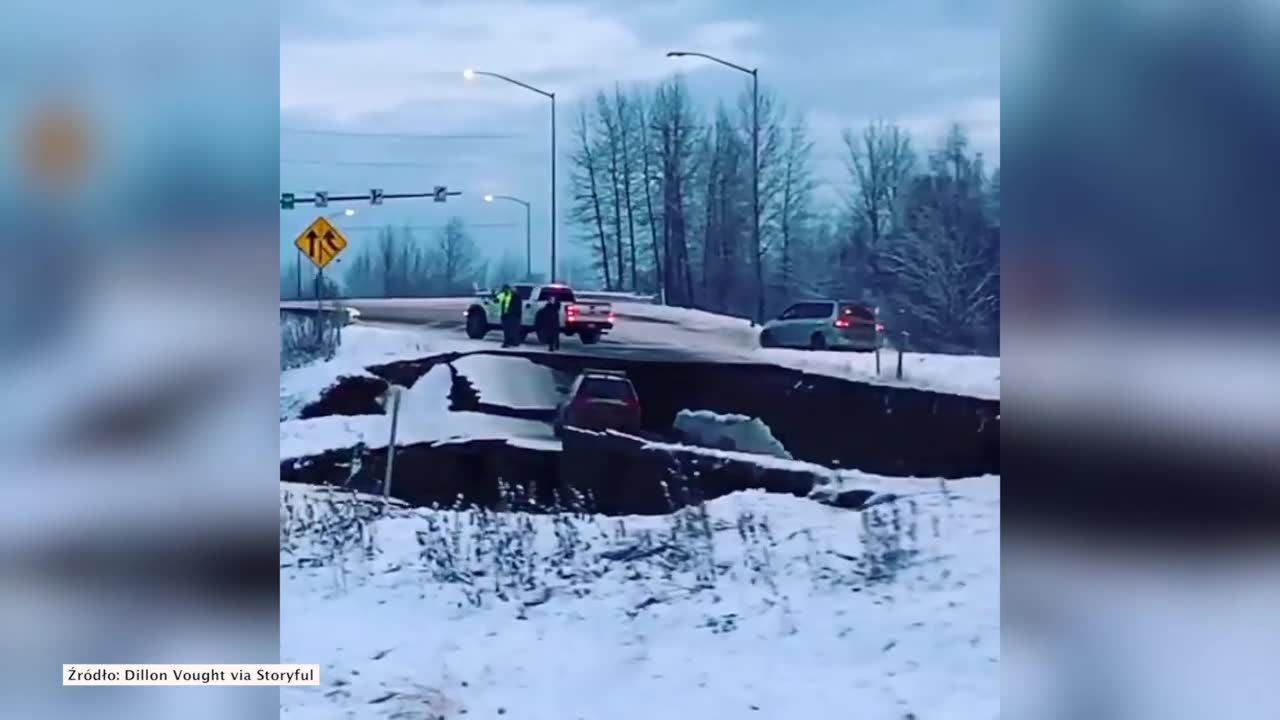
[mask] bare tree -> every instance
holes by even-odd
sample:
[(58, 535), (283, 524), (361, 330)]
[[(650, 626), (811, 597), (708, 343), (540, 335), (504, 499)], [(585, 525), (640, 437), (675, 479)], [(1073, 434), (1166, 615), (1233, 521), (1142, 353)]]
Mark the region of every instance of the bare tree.
[(502, 253), (498, 262), (489, 268), (487, 283), (489, 287), (500, 287), (505, 284), (515, 283), (525, 279), (525, 264), (521, 257), (511, 251), (507, 250)]
[(845, 279), (842, 289), (862, 292), (872, 285), (878, 287), (885, 282), (886, 269), (878, 267), (877, 258), (887, 237), (896, 232), (901, 223), (905, 196), (916, 168), (916, 159), (909, 134), (898, 126), (884, 121), (878, 121), (866, 126), (858, 135), (847, 129), (842, 134), (846, 149), (846, 163), (853, 185), (848, 201), (851, 219), (847, 241), (841, 264)]
[(649, 121), (649, 114), (646, 110), (646, 99), (637, 92), (637, 98), (634, 102), (635, 107), (641, 158), (641, 171), (645, 202), (646, 222), (651, 242), (654, 267), (654, 287), (661, 293), (664, 286), (663, 257), (659, 244), (658, 218), (653, 199), (655, 184), (659, 181), (654, 148), (654, 133)]
[(605, 94), (601, 91), (597, 96), (597, 118), (603, 130), (601, 140), (606, 158), (606, 170), (608, 181), (608, 204), (612, 210), (615, 247), (615, 254), (617, 287), (623, 290), (625, 282), (622, 221), (623, 203), (623, 179), (620, 159), (622, 142), (620, 125)]
[(873, 248), (892, 231), (901, 209), (901, 197), (908, 187), (916, 162), (909, 134), (896, 125), (880, 121), (866, 126), (858, 136), (849, 130), (844, 130), (843, 137), (847, 152), (846, 162), (854, 184), (854, 193), (851, 199), (851, 209), (867, 229), (869, 245)]
[(451, 294), (467, 288), (477, 278), (479, 267), (479, 260), (476, 246), (467, 231), (461, 218), (455, 216), (450, 218), (440, 233), (437, 244), (442, 290), (446, 293)]
[[(758, 222), (761, 226), (760, 236), (752, 239), (750, 255), (754, 277), (755, 302), (754, 315), (757, 321), (763, 321), (765, 313), (765, 260), (771, 249), (771, 237), (776, 237), (776, 233), (766, 226), (766, 219), (769, 214), (769, 204), (777, 202), (781, 183), (781, 171), (784, 141), (783, 119), (784, 111), (775, 94), (766, 88), (755, 97), (755, 104), (753, 109), (753, 94), (748, 87), (740, 97), (739, 106), (741, 121), (748, 147), (751, 147), (751, 134), (755, 128), (754, 119), (758, 122), (759, 146), (757, 160), (760, 204), (753, 212), (759, 212)], [(747, 173), (752, 170), (748, 162)]]
[(999, 230), (987, 212), (986, 183), (980, 157), (969, 156), (967, 139), (959, 128), (953, 127), (930, 158), (930, 172), (912, 179), (901, 230), (887, 237), (880, 260), (890, 282), (888, 289), (892, 304), (902, 313), (901, 324), (914, 327), (913, 336), (941, 351), (970, 350), (982, 347), (998, 333), (999, 287)]
[(809, 138), (807, 126), (801, 118), (786, 130), (786, 141), (781, 170), (781, 192), (776, 214), (780, 242), (779, 287), (780, 302), (786, 302), (794, 296), (797, 287), (807, 282), (808, 278), (798, 272), (798, 256), (813, 250), (805, 245), (812, 213), (812, 195), (816, 185), (812, 174), (811, 163), (813, 144)]
[(395, 297), (401, 290), (398, 281), (399, 256), (397, 239), (393, 228), (389, 226), (380, 228), (375, 246), (377, 250), (376, 263), (381, 280), (383, 297)]
[(687, 202), (686, 194), (696, 168), (692, 160), (697, 141), (697, 121), (683, 79), (677, 78), (660, 85), (655, 95), (652, 124), (659, 156), (659, 176), (661, 184), (665, 281), (669, 301), (675, 304), (691, 305), (695, 300), (692, 270), (690, 261), (686, 212)]
[(725, 107), (721, 105), (717, 108), (714, 124), (703, 137), (701, 154), (705, 192), (702, 198), (704, 217), (702, 232), (702, 273), (704, 289), (704, 306), (719, 312), (739, 313), (748, 312), (754, 296), (741, 291), (750, 284), (741, 281), (749, 276), (754, 266), (751, 260), (751, 176), (749, 139), (744, 139), (733, 123)]
[(574, 169), (570, 177), (574, 203), (571, 210), (572, 217), (576, 222), (589, 228), (596, 253), (596, 261), (602, 273), (606, 290), (611, 290), (613, 286), (610, 275), (608, 243), (604, 223), (604, 217), (600, 190), (598, 161), (588, 122), (586, 105), (580, 107), (573, 133), (578, 146), (571, 158)]
[(621, 144), (622, 171), (624, 195), (623, 199), (627, 218), (632, 291), (639, 290), (639, 281), (635, 213), (632, 195), (632, 190), (636, 181), (634, 155), (635, 146), (634, 137), (637, 131), (634, 114), (631, 109), (629, 99), (621, 90), (621, 85), (615, 86), (614, 106)]

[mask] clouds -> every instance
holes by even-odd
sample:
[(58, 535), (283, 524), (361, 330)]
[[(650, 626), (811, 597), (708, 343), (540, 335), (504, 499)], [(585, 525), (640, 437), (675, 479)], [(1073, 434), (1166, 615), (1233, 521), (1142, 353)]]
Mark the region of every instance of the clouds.
[[(480, 115), (539, 105), (541, 98), (490, 82), (463, 83), (459, 70), (468, 66), (512, 75), (533, 85), (548, 85), (566, 102), (588, 96), (602, 86), (659, 80), (673, 71), (664, 54), (668, 46), (653, 43), (641, 33), (663, 15), (648, 15), (634, 26), (615, 8), (587, 3), (510, 2), (381, 2), (375, 11), (352, 12), (353, 4), (327, 0), (319, 12), (327, 21), (311, 18), (295, 28), (286, 14), (281, 41), (281, 105), (284, 115), (323, 115), (338, 125), (352, 125), (362, 117), (391, 111), (407, 104), (463, 105), (459, 113), (447, 108), (433, 119), (454, 127)], [(746, 54), (744, 48), (761, 30), (758, 24), (742, 20), (715, 20), (688, 24), (681, 31), (667, 34), (712, 53)]]
[[(881, 118), (909, 127), (921, 147), (931, 147), (952, 121), (968, 128), (975, 147), (997, 165), (1000, 145), (1000, 27), (996, 0), (808, 0), (781, 4), (773, 0), (382, 0), (375, 4), (354, 0), (285, 0), (280, 21), (281, 120), (284, 126), (417, 133), (517, 133), (524, 137), (507, 141), (392, 141), (346, 137), (282, 137), (282, 153), (293, 158), (422, 162), (424, 167), (281, 165), (285, 189), (396, 187), (443, 182), (476, 195), (498, 191), (534, 200), (535, 246), (549, 235), (547, 195), (549, 107), (544, 97), (493, 79), (462, 80), (465, 66), (502, 73), (558, 94), (560, 158), (568, 156), (576, 103), (617, 84), (654, 83), (678, 73), (686, 73), (693, 98), (709, 111), (718, 100), (733, 105), (746, 80), (741, 74), (695, 58), (671, 60), (664, 53), (678, 49), (701, 51), (760, 69), (761, 81), (793, 111), (810, 119), (822, 199), (838, 202), (838, 189), (846, 183), (839, 130)], [(387, 207), (378, 211), (398, 223), (441, 212), (443, 208)], [(448, 207), (474, 222), (493, 220), (494, 208), (463, 201)], [(562, 164), (560, 205), (564, 209), (566, 175)]]

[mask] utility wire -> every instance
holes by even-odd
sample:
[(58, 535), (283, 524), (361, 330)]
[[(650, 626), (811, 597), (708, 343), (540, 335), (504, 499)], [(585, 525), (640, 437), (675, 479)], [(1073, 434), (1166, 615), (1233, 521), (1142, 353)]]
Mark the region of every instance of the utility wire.
[[(401, 225), (393, 223), (389, 223), (385, 225), (338, 226), (341, 232), (354, 231), (374, 231), (387, 229), (394, 230), (408, 229), (413, 230), (437, 230), (444, 229), (447, 225)], [(511, 222), (475, 223), (466, 222), (462, 224), (465, 229), (480, 228), (509, 228), (524, 224)]]
[(280, 132), (284, 134), (368, 138), (420, 139), (427, 140), (491, 140), (524, 139), (529, 136), (525, 134), (499, 133), (421, 133), (417, 134), (405, 133), (361, 132), (295, 128), (281, 128)]
[(278, 161), (282, 164), (331, 166), (360, 166), (383, 167), (434, 167), (454, 165), (474, 165), (479, 163), (475, 160), (448, 160), (432, 162), (367, 161), (354, 161), (286, 158), (282, 158)]

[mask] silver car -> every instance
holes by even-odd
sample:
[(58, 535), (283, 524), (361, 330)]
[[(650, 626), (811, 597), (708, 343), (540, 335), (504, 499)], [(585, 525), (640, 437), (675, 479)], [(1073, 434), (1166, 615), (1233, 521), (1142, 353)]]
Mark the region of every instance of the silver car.
[(817, 350), (838, 349), (873, 351), (879, 346), (884, 329), (878, 320), (876, 309), (860, 303), (840, 301), (808, 301), (795, 304), (788, 308), (777, 318), (765, 324), (760, 335), (761, 347), (782, 347), (805, 348)]

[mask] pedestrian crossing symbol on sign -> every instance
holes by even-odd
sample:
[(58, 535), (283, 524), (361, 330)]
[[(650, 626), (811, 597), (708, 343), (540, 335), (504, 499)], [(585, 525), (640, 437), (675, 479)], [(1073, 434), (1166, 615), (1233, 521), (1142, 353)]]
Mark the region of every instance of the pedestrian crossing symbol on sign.
[(295, 240), (295, 245), (319, 268), (323, 269), (347, 247), (347, 240), (325, 217), (320, 216)]

